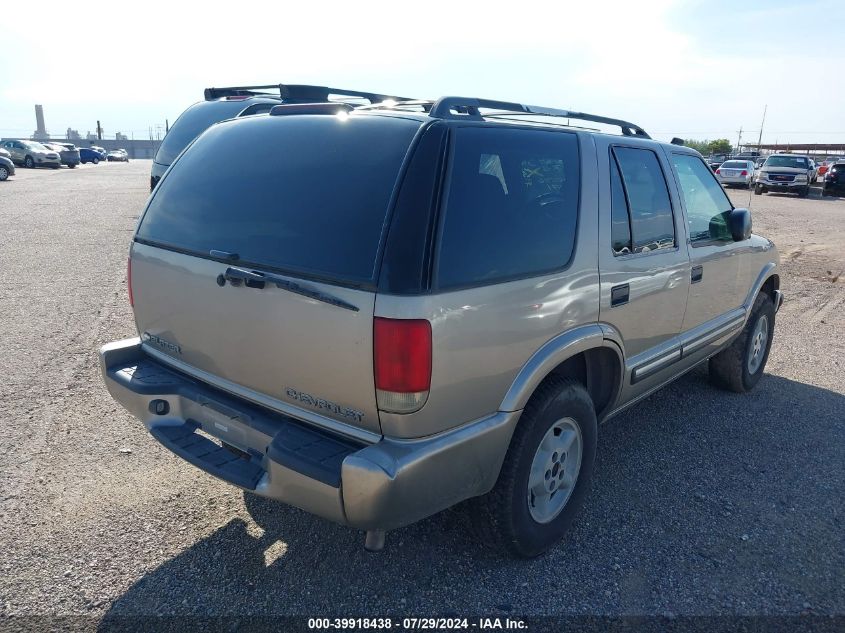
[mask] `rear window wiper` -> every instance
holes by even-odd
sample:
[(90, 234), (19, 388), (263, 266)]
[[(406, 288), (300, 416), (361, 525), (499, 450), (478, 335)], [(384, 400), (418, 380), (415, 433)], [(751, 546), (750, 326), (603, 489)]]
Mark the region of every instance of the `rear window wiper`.
[(238, 285), (243, 281), (248, 287), (259, 288), (264, 288), (266, 283), (271, 283), (284, 290), (355, 312), (359, 311), (358, 307), (339, 298), (316, 289), (304, 286), (278, 275), (271, 273), (260, 272), (234, 267), (228, 267), (224, 274), (218, 277), (218, 285), (224, 285), (227, 279), (233, 285)]

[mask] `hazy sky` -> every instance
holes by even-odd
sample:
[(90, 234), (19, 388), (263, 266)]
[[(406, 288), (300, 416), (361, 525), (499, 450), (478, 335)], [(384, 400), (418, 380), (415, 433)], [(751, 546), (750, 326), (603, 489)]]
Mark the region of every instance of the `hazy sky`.
[(0, 136), (29, 135), (35, 130), (34, 103), (44, 104), (47, 130), (61, 136), (69, 126), (85, 134), (100, 119), (107, 134), (119, 131), (145, 139), (150, 126), (173, 122), (186, 106), (202, 98), (204, 87), (256, 83), (309, 83), (428, 98), (447, 94), (484, 97), (575, 109), (634, 121), (657, 138), (728, 138), (734, 144), (740, 125), (756, 140), (764, 104), (769, 104), (763, 141), (845, 142), (845, 6), (842, 1), (756, 0), (676, 2), (672, 0), (569, 2), (524, 1), (388, 2), (228, 2), (118, 1), (42, 2), (13, 2), (4, 8), (0, 28)]

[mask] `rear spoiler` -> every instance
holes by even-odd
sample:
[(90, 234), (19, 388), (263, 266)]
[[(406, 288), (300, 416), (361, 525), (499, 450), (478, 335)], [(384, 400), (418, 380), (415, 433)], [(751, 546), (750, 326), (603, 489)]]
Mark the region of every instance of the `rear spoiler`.
[(357, 99), (363, 99), (372, 104), (379, 103), (389, 100), (400, 101), (408, 101), (408, 98), (354, 90), (341, 89), (324, 86), (273, 84), (271, 85), (239, 86), (216, 88), (205, 88), (204, 93), (205, 100), (212, 100), (228, 97), (240, 97), (263, 96), (280, 99), (289, 102), (297, 102), (304, 103), (338, 101), (342, 102)]

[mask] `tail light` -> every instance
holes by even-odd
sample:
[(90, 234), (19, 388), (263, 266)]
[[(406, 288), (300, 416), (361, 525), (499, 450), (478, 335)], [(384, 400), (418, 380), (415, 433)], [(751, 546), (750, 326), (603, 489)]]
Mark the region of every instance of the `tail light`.
[(127, 261), (127, 283), (129, 300), (130, 306), (134, 308), (134, 300), (132, 284), (132, 267), (131, 256)]
[(426, 320), (389, 319), (376, 317), (374, 321), (374, 365), (375, 383), (378, 407), (382, 411), (398, 413), (409, 413), (419, 410), (426, 402), (430, 388), (432, 361), (432, 336), (430, 323)]
[(720, 169), (717, 168), (715, 171), (716, 174), (720, 174)]
[(741, 174), (739, 175), (743, 176), (747, 176), (748, 173), (747, 170), (742, 170)]

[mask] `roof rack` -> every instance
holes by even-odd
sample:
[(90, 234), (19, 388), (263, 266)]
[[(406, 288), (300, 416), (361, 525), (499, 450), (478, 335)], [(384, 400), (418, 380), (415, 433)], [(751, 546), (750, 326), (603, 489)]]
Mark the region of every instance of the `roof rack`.
[(641, 127), (626, 121), (581, 112), (577, 112), (540, 106), (531, 106), (510, 102), (483, 99), (446, 96), (433, 103), (429, 112), (430, 116), (443, 119), (467, 119), (480, 120), (499, 115), (495, 113), (482, 115), (479, 109), (486, 109), (500, 111), (509, 115), (532, 116), (545, 116), (580, 120), (611, 125), (620, 127), (623, 135), (645, 138), (651, 138)]
[[(410, 101), (408, 98), (380, 94), (376, 93), (312, 85), (297, 85), (273, 84), (271, 85), (240, 86), (217, 88), (205, 88), (204, 93), (205, 100), (212, 100), (224, 97), (247, 96), (263, 96), (282, 99), (286, 101), (306, 103), (313, 102), (328, 102), (330, 96), (340, 96), (339, 101), (345, 101), (344, 97), (367, 100), (372, 104), (379, 103), (387, 100), (402, 101)], [(278, 95), (267, 91), (276, 91)]]

